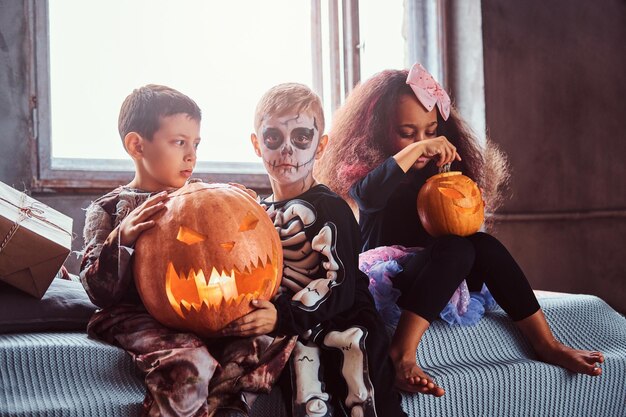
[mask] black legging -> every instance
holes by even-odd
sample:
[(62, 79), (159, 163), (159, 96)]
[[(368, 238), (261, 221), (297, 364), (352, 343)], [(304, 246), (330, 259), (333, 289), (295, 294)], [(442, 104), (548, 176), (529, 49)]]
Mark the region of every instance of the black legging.
[(480, 232), (467, 237), (447, 236), (439, 238), (432, 244), (418, 253), (404, 266), (404, 270), (393, 279), (393, 285), (402, 292), (398, 300), (398, 306), (414, 313), (431, 322), (437, 317), (461, 282), (466, 279), (470, 291), (479, 291), (484, 282), (496, 301), (515, 322), (528, 317), (539, 310), (539, 304), (522, 270), (505, 247), (494, 236)]

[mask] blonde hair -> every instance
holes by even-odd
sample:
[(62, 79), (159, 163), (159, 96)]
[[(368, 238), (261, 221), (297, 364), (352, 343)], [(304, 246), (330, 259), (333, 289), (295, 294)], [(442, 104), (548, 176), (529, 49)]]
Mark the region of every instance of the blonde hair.
[(310, 88), (303, 84), (297, 83), (283, 83), (270, 88), (261, 98), (257, 105), (255, 113), (254, 125), (255, 131), (258, 131), (264, 119), (270, 115), (275, 116), (282, 116), (289, 113), (298, 114), (309, 112), (314, 116), (316, 125), (321, 136), (324, 132), (325, 124), (322, 102), (318, 95), (313, 92)]

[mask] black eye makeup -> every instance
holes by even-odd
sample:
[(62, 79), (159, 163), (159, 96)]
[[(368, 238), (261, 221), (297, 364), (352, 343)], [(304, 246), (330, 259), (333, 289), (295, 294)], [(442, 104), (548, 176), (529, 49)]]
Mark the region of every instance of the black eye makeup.
[(291, 141), (294, 147), (304, 150), (310, 148), (313, 140), (314, 134), (314, 128), (308, 128), (300, 127), (292, 130), (291, 135)]
[(281, 146), (284, 141), (284, 135), (279, 129), (275, 128), (266, 128), (263, 132), (263, 137), (264, 143), (266, 147), (272, 150), (276, 150)]

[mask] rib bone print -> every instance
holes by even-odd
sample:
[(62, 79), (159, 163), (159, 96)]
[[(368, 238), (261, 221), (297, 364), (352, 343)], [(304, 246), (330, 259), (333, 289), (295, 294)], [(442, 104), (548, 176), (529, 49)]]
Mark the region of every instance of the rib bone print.
[(294, 293), (292, 300), (298, 302), (298, 307), (306, 311), (314, 311), (328, 298), (333, 287), (340, 285), (343, 279), (343, 265), (336, 252), (336, 226), (328, 221), (310, 241), (305, 231), (314, 224), (317, 217), (315, 209), (311, 204), (302, 200), (293, 200), (277, 210), (273, 205), (266, 208), (280, 236), (283, 248), (284, 261), (283, 276), (281, 286)]

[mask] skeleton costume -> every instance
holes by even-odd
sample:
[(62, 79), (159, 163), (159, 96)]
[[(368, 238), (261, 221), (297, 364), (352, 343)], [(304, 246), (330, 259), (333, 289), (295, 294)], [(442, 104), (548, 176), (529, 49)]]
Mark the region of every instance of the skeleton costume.
[(142, 410), (142, 416), (212, 416), (219, 407), (236, 408), (249, 411), (241, 392), (268, 392), (280, 374), (295, 344), (287, 338), (272, 339), (267, 336), (231, 339), (202, 340), (196, 335), (168, 328), (160, 324), (147, 312), (140, 299), (133, 278), (131, 264), (133, 249), (119, 245), (119, 223), (131, 212), (151, 195), (141, 190), (120, 187), (93, 202), (87, 210), (84, 233), (85, 243), (80, 278), (92, 302), (102, 308), (93, 315), (88, 326), (88, 335), (120, 347), (129, 353), (140, 371), (144, 374), (147, 391)]
[(284, 268), (281, 288), (274, 301), (278, 312), (277, 334), (300, 336), (291, 361), (293, 412), (295, 416), (332, 416), (331, 396), (336, 396), (336, 407), (346, 407), (350, 416), (405, 416), (400, 406), (400, 396), (394, 387), (394, 370), (387, 353), (388, 339), (385, 327), (375, 308), (366, 276), (358, 270), (359, 229), (348, 204), (324, 185), (315, 185), (297, 197), (286, 201), (272, 201), (268, 199), (261, 201), (274, 223), (282, 241), (284, 258)]

